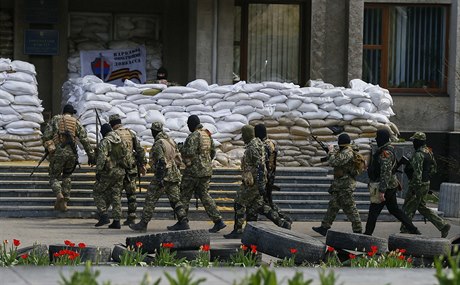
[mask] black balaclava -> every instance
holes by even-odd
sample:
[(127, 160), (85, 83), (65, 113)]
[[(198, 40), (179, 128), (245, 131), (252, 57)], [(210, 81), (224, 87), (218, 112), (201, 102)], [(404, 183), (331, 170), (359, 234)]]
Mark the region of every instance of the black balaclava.
[(196, 127), (200, 124), (200, 120), (198, 116), (196, 115), (192, 115), (188, 117), (187, 124), (190, 131), (191, 132), (195, 131)]
[(416, 150), (425, 145), (426, 143), (426, 141), (424, 140), (414, 139), (413, 142), (413, 146), (415, 150)]
[(112, 126), (111, 128), (110, 124), (106, 123), (107, 124), (103, 124), (101, 127), (101, 130), (100, 131), (103, 137), (105, 137), (108, 133), (112, 131)]
[(338, 144), (341, 151), (345, 146), (346, 146), (350, 144), (351, 140), (348, 134), (346, 133), (342, 133), (338, 138)]
[(255, 137), (254, 134), (254, 127), (250, 125), (244, 125), (242, 129), (242, 137), (245, 144), (249, 144), (251, 140)]
[(168, 74), (167, 70), (163, 67), (160, 67), (157, 71), (157, 80), (167, 79), (168, 75)]
[(266, 128), (264, 124), (257, 124), (254, 129), (255, 135), (255, 137), (260, 138), (258, 139), (262, 140), (266, 139), (267, 135), (267, 133)]
[(66, 104), (63, 109), (63, 114), (76, 114), (77, 112), (73, 107), (71, 104)]
[(383, 129), (379, 129), (377, 132), (376, 140), (377, 144), (378, 147), (382, 147), (384, 145), (389, 142), (390, 138), (390, 134), (389, 134), (388, 130)]

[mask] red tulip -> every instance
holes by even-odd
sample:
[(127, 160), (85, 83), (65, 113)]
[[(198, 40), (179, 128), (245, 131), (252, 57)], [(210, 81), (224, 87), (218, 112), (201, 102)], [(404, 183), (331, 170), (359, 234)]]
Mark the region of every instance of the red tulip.
[(293, 248), (291, 248), (290, 251), (291, 254), (296, 254), (297, 253), (297, 249)]
[(335, 250), (333, 247), (329, 246), (327, 246), (327, 251), (330, 252), (334, 252)]
[(19, 240), (15, 239), (13, 239), (13, 242), (14, 246), (18, 247), (21, 243)]
[(81, 250), (82, 249), (86, 247), (86, 244), (84, 243), (79, 243), (78, 246)]
[(202, 246), (201, 249), (201, 250), (206, 252), (210, 250), (210, 245), (206, 244)]

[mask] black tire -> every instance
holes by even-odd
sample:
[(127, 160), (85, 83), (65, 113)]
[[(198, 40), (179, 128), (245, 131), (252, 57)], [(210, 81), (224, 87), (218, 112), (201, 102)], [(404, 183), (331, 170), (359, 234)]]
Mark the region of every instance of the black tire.
[[(128, 248), (123, 245), (115, 245), (113, 249), (112, 250), (112, 260), (115, 262), (120, 263), (121, 261), (121, 257), (124, 253), (125, 252), (129, 250)], [(144, 259), (143, 261), (148, 264), (152, 263), (154, 261), (154, 257), (147, 255)]]
[(76, 251), (80, 253), (81, 261), (83, 262), (90, 261), (94, 264), (98, 264), (100, 262), (107, 262), (111, 261), (111, 250), (109, 247), (105, 247), (87, 246), (81, 249), (77, 247), (72, 247), (64, 245), (49, 245), (49, 257), (51, 262), (55, 261), (54, 260), (54, 254), (62, 250), (66, 249)]
[(48, 246), (44, 244), (34, 244), (33, 246), (29, 246), (21, 248), (18, 248), (17, 251), (18, 258), (20, 257), (18, 256), (25, 254), (29, 254), (29, 255), (33, 252), (38, 255), (48, 255)]
[(433, 258), (437, 256), (450, 254), (451, 250), (451, 243), (449, 239), (441, 238), (434, 238), (421, 235), (399, 234), (391, 234), (389, 237), (388, 244), (389, 250), (404, 249), (406, 250), (406, 255), (410, 255), (416, 257)]
[(353, 250), (363, 252), (367, 252), (371, 251), (371, 246), (378, 246), (378, 253), (382, 253), (387, 252), (388, 248), (388, 244), (387, 240), (382, 238), (361, 234), (328, 230), (326, 237), (326, 245), (338, 249)]
[(210, 251), (211, 255), (211, 261), (224, 261), (222, 262), (230, 261), (230, 257), (238, 252), (239, 249), (241, 245), (241, 243), (237, 242), (239, 243), (228, 243), (216, 245), (211, 247)]
[[(186, 258), (187, 261), (191, 261), (196, 260), (199, 255), (200, 251), (201, 250), (174, 250), (171, 252), (175, 252), (176, 254), (176, 256), (175, 256), (177, 259)], [(208, 252), (208, 261), (210, 261), (210, 255)]]
[(413, 257), (412, 266), (418, 268), (432, 268), (434, 264), (434, 260), (433, 258), (421, 257)]
[(174, 249), (187, 250), (199, 249), (201, 245), (210, 244), (210, 233), (206, 230), (185, 230), (183, 231), (178, 231), (162, 232), (154, 234), (134, 237), (130, 237), (126, 238), (126, 245), (134, 247), (137, 242), (142, 242), (142, 247), (144, 252), (153, 253), (160, 248), (161, 243), (174, 243)]
[(324, 243), (310, 236), (275, 226), (259, 222), (248, 222), (243, 232), (242, 243), (246, 245), (256, 245), (258, 251), (281, 259), (292, 256), (290, 249), (296, 249), (295, 261), (298, 265), (304, 262), (314, 263), (318, 263), (323, 260), (326, 248)]

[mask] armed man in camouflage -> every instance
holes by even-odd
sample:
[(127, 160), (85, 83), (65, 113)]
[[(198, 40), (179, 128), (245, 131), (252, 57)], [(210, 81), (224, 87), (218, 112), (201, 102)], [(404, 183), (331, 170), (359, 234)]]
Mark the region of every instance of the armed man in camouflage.
[(263, 143), (265, 148), (265, 164), (267, 171), (267, 183), (265, 188), (266, 190), (266, 197), (264, 197), (267, 203), (271, 206), (274, 211), (278, 212), (279, 216), (288, 222), (292, 224), (292, 219), (286, 214), (281, 212), (280, 208), (274, 203), (272, 197), (272, 193), (274, 186), (276, 170), (277, 159), (278, 151), (278, 147), (275, 142), (267, 137), (267, 132), (266, 128), (264, 124), (257, 124), (254, 129), (255, 129), (255, 136), (260, 139)]
[(94, 199), (99, 217), (99, 221), (94, 225), (97, 227), (110, 223), (108, 215), (108, 208), (112, 205), (112, 213), (113, 221), (108, 228), (117, 229), (121, 229), (120, 220), (122, 216), (121, 201), (121, 194), (125, 172), (129, 165), (126, 162), (126, 157), (128, 154), (128, 149), (119, 135), (113, 131), (109, 124), (105, 124), (101, 126), (101, 133), (103, 137), (98, 147), (96, 169), (96, 181), (93, 192)]
[(368, 217), (364, 234), (371, 235), (374, 231), (377, 219), (384, 206), (388, 208), (389, 212), (405, 225), (411, 234), (420, 234), (420, 233), (411, 220), (398, 206), (397, 201), (396, 194), (400, 187), (399, 181), (397, 180), (396, 173), (397, 160), (394, 149), (390, 141), (390, 135), (388, 131), (384, 129), (377, 130), (376, 140), (378, 148), (373, 155), (368, 169), (368, 173), (371, 184), (374, 183), (378, 183), (378, 187), (380, 203), (372, 203), (370, 204)]
[(246, 220), (251, 221), (259, 214), (263, 214), (277, 225), (284, 228), (290, 228), (290, 223), (279, 216), (277, 212), (272, 209), (264, 200), (265, 192), (265, 186), (267, 182), (267, 173), (265, 165), (265, 150), (262, 141), (254, 136), (254, 127), (246, 124), (242, 129), (242, 136), (246, 149), (243, 156), (241, 165), (242, 173), (242, 184), (236, 196), (234, 205), (235, 213), (235, 224), (232, 232), (223, 236), (228, 239), (238, 239), (242, 237), (242, 229), (246, 213)]
[(323, 219), (320, 227), (312, 227), (313, 230), (324, 236), (330, 228), (337, 214), (341, 207), (352, 224), (353, 233), (362, 233), (362, 226), (359, 214), (354, 200), (353, 193), (356, 187), (356, 182), (354, 174), (353, 175), (355, 167), (353, 150), (350, 143), (351, 141), (349, 135), (343, 132), (338, 138), (338, 142), (339, 150), (335, 149), (332, 145), (329, 145), (328, 160), (329, 164), (334, 168), (334, 179), (329, 189), (329, 192), (332, 196), (329, 202), (327, 211)]
[(184, 230), (189, 229), (188, 221), (185, 209), (180, 200), (180, 189), (181, 175), (179, 167), (182, 162), (180, 154), (176, 144), (163, 130), (163, 124), (160, 122), (154, 122), (151, 127), (151, 131), (155, 141), (149, 155), (149, 164), (155, 175), (148, 188), (143, 211), (142, 217), (139, 223), (128, 225), (132, 230), (146, 232), (147, 226), (153, 215), (155, 204), (164, 192), (166, 193), (176, 216), (178, 221), (175, 225), (168, 228), (171, 230)]
[(181, 200), (188, 214), (189, 204), (194, 193), (201, 201), (208, 215), (215, 224), (208, 232), (215, 233), (226, 227), (225, 223), (222, 220), (222, 216), (218, 210), (215, 202), (209, 194), (209, 185), (212, 174), (212, 160), (215, 156), (216, 152), (213, 140), (209, 131), (203, 127), (198, 116), (192, 114), (187, 121), (188, 128), (192, 132), (187, 138), (184, 144), (180, 150), (183, 161), (185, 164), (181, 185)]
[[(426, 144), (426, 135), (422, 132), (417, 132), (409, 139), (413, 140), (413, 144), (415, 151), (414, 155), (412, 156), (408, 165), (406, 165), (404, 171), (407, 175), (409, 179), (409, 187), (404, 201), (403, 209), (411, 220), (414, 216), (416, 211), (418, 210), (420, 214), (430, 221), (441, 233), (441, 237), (446, 238), (451, 227), (447, 222), (440, 217), (433, 211), (426, 206), (426, 196), (430, 188), (430, 180), (437, 170), (437, 165), (432, 150)], [(402, 224), (401, 228), (401, 232), (407, 232), (407, 230)]]
[(91, 166), (95, 163), (94, 151), (88, 140), (86, 131), (77, 119), (72, 116), (76, 113), (72, 105), (68, 104), (64, 106), (62, 115), (55, 115), (46, 126), (42, 139), (45, 148), (49, 155), (50, 164), (49, 169), (50, 185), (56, 197), (56, 201), (54, 207), (56, 210), (65, 211), (69, 210), (67, 204), (70, 198), (71, 184), (71, 175), (75, 169), (78, 163), (78, 158), (76, 144), (77, 137), (83, 146), (88, 156), (88, 161)]
[(128, 225), (135, 222), (136, 214), (136, 207), (137, 209), (136, 200), (136, 176), (139, 180), (141, 174), (145, 176), (145, 166), (147, 162), (144, 150), (135, 134), (129, 129), (123, 126), (122, 127), (120, 116), (116, 114), (109, 116), (109, 122), (112, 128), (120, 137), (129, 150), (128, 155), (126, 158), (126, 164), (129, 166), (123, 180), (123, 189), (125, 190), (128, 202), (128, 211), (127, 220), (123, 222), (123, 225)]

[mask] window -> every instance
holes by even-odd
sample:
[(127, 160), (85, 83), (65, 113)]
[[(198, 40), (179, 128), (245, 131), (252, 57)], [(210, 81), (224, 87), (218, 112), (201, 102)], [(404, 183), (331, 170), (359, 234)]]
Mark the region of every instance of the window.
[(305, 38), (302, 34), (302, 18), (304, 6), (301, 1), (277, 3), (269, 3), (270, 1), (242, 1), (236, 1), (235, 17), (234, 66), (235, 77), (250, 82), (274, 81), (283, 82), (293, 82), (299, 84), (305, 81), (305, 61), (306, 47), (301, 45)]
[(446, 92), (447, 58), (447, 29), (448, 7), (443, 5), (390, 5), (370, 4), (365, 6), (364, 15), (363, 56), (363, 80), (390, 89), (394, 92), (411, 92), (416, 93), (426, 91), (433, 93)]

